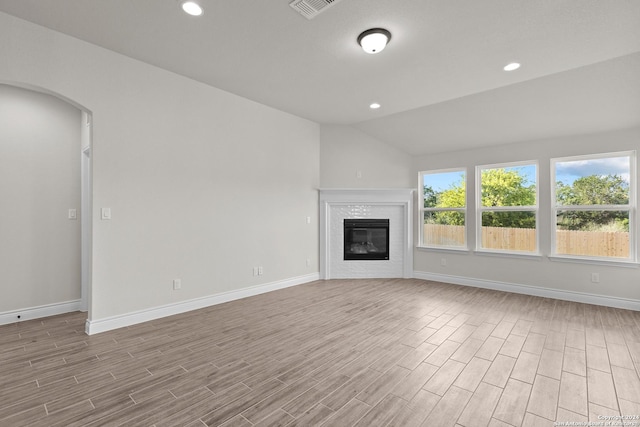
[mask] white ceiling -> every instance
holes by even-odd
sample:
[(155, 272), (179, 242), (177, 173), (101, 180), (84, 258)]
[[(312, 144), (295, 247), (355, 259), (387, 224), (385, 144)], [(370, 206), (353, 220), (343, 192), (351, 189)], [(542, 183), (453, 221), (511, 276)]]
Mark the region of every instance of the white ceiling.
[[(206, 13), (198, 19), (182, 13), (176, 0), (0, 0), (0, 10), (27, 20), (259, 102), (320, 123), (348, 124), (411, 154), (424, 154), (578, 133), (585, 133), (640, 125), (640, 0), (342, 0), (309, 22), (288, 6), (290, 0), (200, 0)], [(355, 41), (360, 32), (373, 27), (384, 27), (393, 33), (390, 45), (378, 55), (365, 55)], [(512, 61), (522, 62), (522, 69), (509, 73), (501, 68)], [(383, 104), (379, 110), (369, 110), (368, 105), (373, 101)]]

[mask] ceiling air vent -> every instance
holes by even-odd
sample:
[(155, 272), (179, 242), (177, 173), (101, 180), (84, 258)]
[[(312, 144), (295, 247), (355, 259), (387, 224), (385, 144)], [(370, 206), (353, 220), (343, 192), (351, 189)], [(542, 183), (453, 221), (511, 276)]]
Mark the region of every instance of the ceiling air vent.
[(332, 5), (337, 3), (341, 0), (293, 0), (289, 5), (295, 10), (307, 19), (311, 20), (319, 14), (327, 9)]

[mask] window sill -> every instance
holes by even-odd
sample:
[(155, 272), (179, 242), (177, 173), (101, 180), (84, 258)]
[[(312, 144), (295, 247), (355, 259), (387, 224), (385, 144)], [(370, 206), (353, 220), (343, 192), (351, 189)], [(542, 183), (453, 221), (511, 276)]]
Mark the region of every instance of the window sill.
[(537, 253), (526, 253), (514, 252), (498, 251), (478, 250), (474, 250), (474, 254), (481, 256), (501, 257), (512, 258), (524, 259), (537, 260), (542, 260), (544, 255)]
[(469, 254), (471, 251), (465, 247), (440, 247), (420, 246), (416, 246), (416, 249), (420, 251), (431, 252), (454, 253), (464, 253)]
[(592, 258), (580, 257), (575, 257), (559, 255), (553, 255), (548, 257), (550, 261), (556, 262), (573, 263), (610, 266), (617, 267), (632, 268), (636, 268), (640, 267), (640, 264), (636, 262), (624, 260), (608, 260)]

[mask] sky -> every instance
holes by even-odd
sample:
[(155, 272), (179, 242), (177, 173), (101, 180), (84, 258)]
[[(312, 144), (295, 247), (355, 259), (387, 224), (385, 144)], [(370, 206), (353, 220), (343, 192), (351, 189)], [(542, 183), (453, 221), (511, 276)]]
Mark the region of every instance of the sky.
[(460, 182), (465, 174), (461, 171), (454, 172), (450, 172), (430, 174), (424, 175), (424, 184), (432, 187), (435, 192), (440, 192), (450, 188)]
[(570, 184), (576, 179), (583, 176), (596, 175), (621, 175), (628, 183), (630, 179), (630, 170), (629, 157), (618, 157), (582, 160), (566, 162), (560, 162), (556, 163), (556, 181), (561, 181), (566, 184)]
[[(559, 162), (556, 163), (556, 181), (562, 181), (565, 185), (570, 185), (578, 178), (591, 175), (620, 175), (629, 183), (630, 172), (629, 157), (617, 157)], [(436, 192), (440, 192), (450, 188), (461, 181), (465, 173), (461, 171), (460, 171), (424, 175), (425, 184), (431, 186)], [(530, 183), (535, 182), (535, 165), (525, 166), (505, 167), (506, 170), (518, 170), (525, 175)]]

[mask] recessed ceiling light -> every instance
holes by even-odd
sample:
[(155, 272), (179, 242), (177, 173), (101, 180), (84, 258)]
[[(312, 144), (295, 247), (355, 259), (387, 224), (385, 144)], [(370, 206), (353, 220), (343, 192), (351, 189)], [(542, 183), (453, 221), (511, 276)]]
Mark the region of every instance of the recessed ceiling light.
[(373, 103), (369, 105), (370, 109), (378, 109), (382, 106), (378, 103)]
[(520, 69), (521, 64), (519, 63), (514, 62), (507, 65), (503, 68), (506, 71), (513, 71), (518, 69), (519, 67)]
[(185, 1), (183, 2), (182, 2), (181, 6), (184, 12), (192, 16), (200, 16), (204, 13), (202, 8), (197, 2), (193, 1)]
[(373, 54), (381, 52), (384, 49), (391, 38), (391, 33), (387, 30), (380, 28), (375, 28), (364, 31), (360, 34), (357, 39), (358, 43), (366, 53)]

